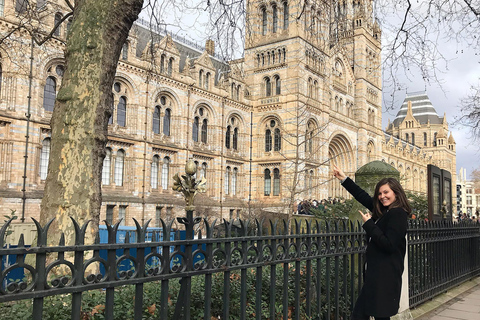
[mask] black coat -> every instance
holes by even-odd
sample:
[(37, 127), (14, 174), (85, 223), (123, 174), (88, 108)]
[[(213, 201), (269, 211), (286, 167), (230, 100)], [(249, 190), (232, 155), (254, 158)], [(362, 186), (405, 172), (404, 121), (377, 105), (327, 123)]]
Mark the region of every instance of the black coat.
[[(370, 219), (363, 224), (363, 228), (366, 232), (368, 239), (368, 243), (366, 251), (366, 262), (365, 281), (361, 293), (362, 297), (358, 300), (365, 302), (364, 309), (366, 314), (371, 316), (382, 317), (389, 317), (398, 313), (402, 283), (402, 275), (404, 268), (404, 259), (406, 250), (407, 212), (402, 208), (393, 208), (388, 211), (386, 207), (383, 216), (376, 221)], [(351, 195), (364, 206), (371, 211), (373, 211), (373, 199), (362, 189), (348, 177), (342, 184)]]

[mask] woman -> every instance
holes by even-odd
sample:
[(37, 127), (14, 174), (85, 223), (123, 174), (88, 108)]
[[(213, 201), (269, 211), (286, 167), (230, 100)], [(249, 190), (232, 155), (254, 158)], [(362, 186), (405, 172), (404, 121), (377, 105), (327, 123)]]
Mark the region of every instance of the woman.
[(371, 315), (377, 320), (387, 320), (398, 312), (399, 306), (406, 248), (407, 217), (412, 212), (404, 191), (399, 182), (392, 178), (384, 178), (377, 183), (373, 198), (346, 176), (344, 172), (334, 165), (333, 175), (341, 181), (342, 185), (355, 199), (372, 212), (372, 214), (360, 212), (364, 223), (363, 228), (366, 232), (368, 239), (368, 243), (366, 251), (366, 265), (364, 285), (356, 302), (352, 315), (352, 320), (368, 320)]

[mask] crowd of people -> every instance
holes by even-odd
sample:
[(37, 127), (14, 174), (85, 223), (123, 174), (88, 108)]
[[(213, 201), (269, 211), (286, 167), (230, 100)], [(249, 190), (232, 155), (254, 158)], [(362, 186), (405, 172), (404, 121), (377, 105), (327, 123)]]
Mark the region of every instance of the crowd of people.
[(465, 221), (478, 222), (480, 223), (480, 212), (477, 210), (474, 215), (469, 215), (466, 213), (462, 213), (462, 211), (461, 211), (458, 213), (457, 222)]

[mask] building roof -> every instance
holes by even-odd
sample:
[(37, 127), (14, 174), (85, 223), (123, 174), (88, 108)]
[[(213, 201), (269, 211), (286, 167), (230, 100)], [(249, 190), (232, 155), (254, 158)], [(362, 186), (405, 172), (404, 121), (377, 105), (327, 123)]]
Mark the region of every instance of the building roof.
[(417, 92), (409, 93), (408, 92), (403, 103), (393, 122), (394, 126), (398, 127), (406, 116), (408, 108), (408, 102), (411, 101), (412, 105), (412, 113), (416, 120), (420, 122), (420, 124), (426, 124), (428, 121), (432, 124), (441, 124), (443, 121), (443, 117), (439, 117), (436, 111), (428, 97), (425, 91)]
[[(172, 38), (175, 45), (180, 54), (179, 68), (180, 73), (185, 68), (188, 60), (192, 63), (196, 59), (200, 57), (205, 50), (205, 48), (185, 38), (168, 31), (157, 26), (151, 26), (148, 21), (139, 18), (134, 25), (135, 30), (137, 34), (137, 39), (136, 56), (141, 57), (142, 53), (147, 45), (150, 41), (157, 43), (161, 41), (168, 33)], [(227, 62), (217, 55), (210, 56), (213, 65), (217, 73), (217, 77), (215, 80), (215, 84), (217, 84), (219, 79), (220, 74), (229, 71), (230, 67)]]

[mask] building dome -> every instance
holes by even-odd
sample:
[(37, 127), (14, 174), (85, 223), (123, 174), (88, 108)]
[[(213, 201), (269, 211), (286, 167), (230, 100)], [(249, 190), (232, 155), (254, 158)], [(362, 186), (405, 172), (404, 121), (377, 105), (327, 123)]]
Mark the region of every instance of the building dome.
[(403, 103), (393, 122), (394, 126), (398, 127), (406, 116), (408, 108), (408, 102), (410, 101), (412, 105), (412, 113), (415, 119), (421, 124), (426, 124), (428, 121), (432, 124), (440, 124), (443, 122), (443, 118), (439, 117), (436, 111), (428, 97), (425, 91), (417, 92), (409, 93), (408, 92)]

